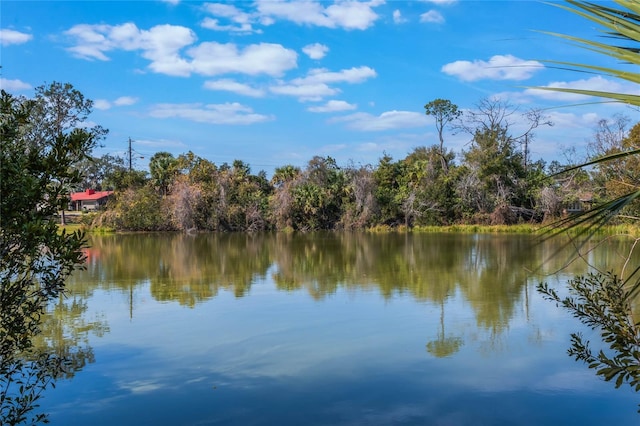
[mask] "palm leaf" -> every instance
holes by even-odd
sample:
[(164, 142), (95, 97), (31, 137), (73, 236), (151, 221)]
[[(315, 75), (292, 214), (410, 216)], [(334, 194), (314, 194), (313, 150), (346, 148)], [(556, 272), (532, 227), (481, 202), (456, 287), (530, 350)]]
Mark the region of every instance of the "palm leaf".
[(614, 160), (619, 159), (626, 157), (640, 154), (640, 148), (632, 150), (619, 152), (599, 157), (591, 161), (567, 168), (561, 171), (551, 175), (552, 176), (556, 176), (567, 172), (597, 164)]
[[(628, 43), (626, 46), (614, 45), (558, 33), (546, 32), (544, 33), (567, 40), (585, 49), (616, 59), (622, 63), (640, 65), (640, 56), (638, 46), (640, 39), (640, 1), (632, 0), (614, 0), (618, 8), (596, 3), (566, 0), (567, 5), (551, 4), (583, 17), (601, 26), (604, 37)], [(545, 228), (543, 235), (552, 236), (567, 229), (577, 231), (577, 238), (584, 238), (584, 242), (577, 244), (579, 248), (601, 228), (608, 223), (627, 205), (640, 197), (640, 188), (614, 200), (599, 205), (582, 213), (559, 220)], [(561, 61), (541, 61), (575, 71), (599, 74), (634, 83), (640, 83), (640, 73), (602, 66)], [(629, 93), (619, 93), (579, 89), (548, 87), (538, 87), (534, 89), (576, 94), (607, 99), (629, 105), (640, 106), (640, 95)], [(634, 155), (640, 155), (640, 148), (604, 156), (582, 164), (568, 168), (561, 173)], [(631, 293), (636, 294), (640, 289), (640, 265), (638, 265), (627, 280), (636, 279)]]

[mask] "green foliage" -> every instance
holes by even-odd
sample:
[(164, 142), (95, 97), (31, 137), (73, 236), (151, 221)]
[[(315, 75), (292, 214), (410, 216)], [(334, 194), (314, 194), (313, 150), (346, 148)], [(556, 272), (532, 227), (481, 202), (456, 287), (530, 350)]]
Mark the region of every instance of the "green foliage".
[(484, 203), (480, 205), (481, 210), (489, 212), (501, 205), (509, 205), (517, 200), (516, 194), (519, 182), (524, 179), (523, 159), (520, 153), (516, 151), (513, 140), (508, 133), (506, 128), (499, 126), (491, 128), (480, 128), (475, 131), (472, 148), (465, 154), (465, 160), (476, 173), (479, 180), (480, 190), (487, 195)]
[(128, 189), (142, 188), (148, 181), (147, 172), (138, 170), (118, 169), (120, 168), (113, 170), (113, 172), (106, 176), (102, 186), (109, 188), (113, 188), (114, 191), (122, 191)]
[(561, 298), (554, 289), (549, 288), (547, 284), (540, 284), (537, 289), (548, 299), (569, 311), (584, 324), (594, 330), (599, 330), (604, 344), (608, 345), (607, 352), (601, 349), (594, 354), (589, 341), (585, 341), (580, 333), (571, 334), (571, 347), (567, 352), (575, 359), (586, 363), (607, 381), (614, 381), (617, 388), (626, 382), (640, 392), (640, 324), (633, 319), (630, 293), (625, 287), (625, 282), (611, 272), (606, 274), (590, 274), (586, 276), (578, 276), (569, 283), (571, 296)]
[[(556, 5), (591, 21), (602, 27), (603, 32), (608, 35), (607, 39), (616, 40), (615, 44), (609, 44), (562, 34), (547, 32), (548, 34), (565, 39), (576, 45), (618, 60), (619, 64), (640, 65), (640, 51), (638, 51), (636, 43), (640, 41), (640, 5), (638, 1), (618, 0), (613, 2), (619, 7), (612, 7), (591, 2), (567, 0), (569, 6), (561, 5)], [(546, 61), (546, 62), (575, 70), (591, 72), (612, 76), (633, 83), (640, 83), (640, 73), (628, 70), (562, 61)], [(635, 94), (597, 91), (592, 90), (551, 87), (538, 87), (538, 89), (600, 97), (625, 104), (640, 106), (640, 95)]]
[(290, 188), (292, 197), (291, 210), (294, 228), (307, 231), (326, 229), (334, 229), (340, 220), (342, 212), (342, 205), (345, 187), (345, 176), (338, 166), (333, 158), (316, 156), (310, 160), (300, 180)]
[(444, 128), (455, 120), (461, 117), (462, 113), (455, 104), (453, 104), (450, 100), (440, 99), (435, 99), (424, 106), (426, 115), (434, 117), (439, 139), (439, 153), (442, 166), (446, 173), (448, 170), (449, 160), (447, 157), (444, 147), (444, 141), (443, 134)]
[(102, 225), (110, 226), (124, 230), (147, 231), (172, 230), (166, 209), (163, 206), (161, 195), (151, 185), (147, 185), (137, 190), (129, 189), (118, 193), (113, 207), (108, 213), (109, 220), (104, 221)]
[[(640, 336), (634, 316), (632, 297), (640, 287), (637, 275), (640, 267), (632, 268), (634, 272), (626, 281), (612, 274), (577, 277), (568, 284), (573, 296), (561, 299), (556, 292), (543, 285), (538, 288), (546, 297), (567, 309), (589, 327), (600, 330), (603, 344), (609, 346), (607, 352), (600, 350), (596, 355), (591, 351), (589, 343), (578, 333), (572, 334), (572, 345), (569, 354), (585, 362), (606, 380), (615, 380), (616, 388), (626, 382), (639, 391), (640, 387)], [(608, 44), (561, 34), (552, 34), (575, 43), (580, 46), (618, 60), (621, 69), (556, 61), (548, 62), (577, 70), (599, 73), (640, 84), (640, 73), (623, 69), (623, 64), (640, 65), (640, 56), (637, 44), (640, 40), (640, 2), (621, 0), (615, 1), (616, 7), (597, 3), (568, 0), (569, 6), (558, 6), (598, 24), (615, 44)], [(640, 195), (640, 187), (634, 185), (617, 197), (578, 215), (554, 223), (550, 232), (555, 233), (566, 228), (573, 229), (579, 228), (578, 236), (590, 238), (625, 209), (631, 207)], [(606, 173), (621, 160), (635, 161), (640, 151), (637, 147), (633, 149), (615, 149), (611, 152), (601, 152), (601, 156), (587, 163), (572, 167), (568, 171), (595, 165)], [(636, 94), (621, 93), (576, 89), (547, 87), (540, 89), (594, 96), (629, 105), (640, 106), (640, 96)], [(605, 184), (611, 182), (615, 175), (609, 174), (605, 179)], [(635, 283), (629, 280), (635, 276)]]
[(108, 154), (98, 157), (90, 157), (82, 161), (76, 166), (80, 171), (84, 179), (76, 190), (94, 189), (99, 191), (106, 190), (113, 190), (116, 185), (115, 175), (122, 176), (126, 171), (124, 164), (124, 160), (120, 157), (115, 156)]
[[(84, 235), (79, 232), (58, 232), (54, 216), (67, 199), (69, 188), (82, 182), (81, 174), (73, 166), (87, 157), (103, 132), (86, 130), (75, 127), (82, 117), (52, 117), (46, 108), (53, 102), (66, 105), (79, 95), (68, 85), (64, 86), (54, 83), (49, 90), (39, 89), (36, 100), (16, 98), (3, 90), (1, 95), (0, 150), (0, 267), (0, 416), (5, 424), (45, 421), (46, 415), (32, 413), (42, 392), (62, 371), (65, 360), (52, 354), (39, 351), (33, 346), (33, 338), (40, 333), (41, 319), (49, 302), (63, 293), (66, 278), (85, 261), (81, 250), (85, 244)], [(41, 125), (48, 122), (54, 129)], [(52, 93), (53, 99), (46, 98)], [(64, 89), (68, 91), (66, 99)]]
[(404, 212), (406, 225), (438, 225), (450, 223), (456, 220), (455, 205), (456, 201), (455, 188), (458, 176), (457, 168), (452, 166), (454, 156), (453, 152), (442, 151), (436, 146), (428, 147), (418, 147), (402, 161), (404, 173), (400, 181), (400, 187), (399, 191)]
[(403, 222), (403, 216), (401, 210), (401, 205), (396, 196), (400, 186), (399, 182), (403, 171), (401, 163), (393, 161), (391, 156), (385, 154), (379, 161), (378, 165), (373, 174), (376, 184), (376, 193), (375, 191), (376, 201), (380, 210), (378, 221), (382, 224), (389, 225), (396, 225)]
[[(459, 166), (454, 163), (455, 155), (449, 151), (442, 153), (437, 145), (416, 148), (403, 159), (395, 161), (388, 155), (382, 156), (377, 167), (349, 165), (341, 169), (331, 157), (313, 157), (304, 170), (291, 165), (277, 167), (270, 182), (263, 171), (252, 175), (250, 166), (240, 160), (218, 166), (189, 152), (174, 159), (170, 153), (155, 154), (154, 179), (147, 181), (143, 172), (115, 172), (110, 178), (115, 184), (117, 202), (93, 224), (127, 230), (147, 230), (174, 229), (186, 231), (204, 230), (230, 232), (241, 231), (279, 230), (366, 229), (378, 224), (394, 227), (405, 227), (452, 224), (467, 220), (477, 223), (490, 223), (491, 201), (502, 191), (510, 195), (504, 203), (512, 203), (519, 208), (532, 209), (538, 201), (543, 185), (549, 185), (543, 174), (544, 163), (538, 162), (530, 163), (525, 174), (520, 154), (516, 152), (511, 139), (503, 129), (502, 133), (509, 146), (508, 152), (498, 152), (499, 143), (487, 138), (491, 143), (475, 145), (467, 157), (470, 161)], [(499, 159), (510, 158), (510, 164), (502, 164)]]
[(169, 192), (169, 187), (177, 173), (178, 163), (171, 153), (165, 152), (158, 152), (151, 157), (149, 167), (152, 182), (159, 191), (161, 195), (165, 195)]
[[(630, 155), (604, 162), (600, 162), (595, 165), (594, 180), (601, 191), (600, 196), (606, 201), (615, 199), (640, 189), (640, 155)], [(627, 132), (622, 123), (619, 134), (613, 136), (610, 131), (608, 122), (604, 119), (601, 123), (600, 133), (596, 133), (597, 139), (606, 139), (606, 143), (600, 143), (596, 153), (597, 157), (625, 153), (640, 148), (640, 123), (636, 124)], [(624, 207), (620, 213), (627, 218), (637, 220), (640, 216), (640, 202), (636, 199)], [(617, 122), (624, 121), (626, 117), (618, 117)]]

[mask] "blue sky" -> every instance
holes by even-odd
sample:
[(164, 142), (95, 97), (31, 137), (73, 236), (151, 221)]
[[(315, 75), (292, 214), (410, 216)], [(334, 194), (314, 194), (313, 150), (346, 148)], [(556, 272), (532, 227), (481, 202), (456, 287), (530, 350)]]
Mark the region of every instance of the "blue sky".
[[(145, 169), (149, 157), (160, 150), (178, 154), (191, 151), (218, 164), (239, 159), (250, 164), (254, 173), (287, 164), (303, 166), (315, 155), (335, 157), (339, 164), (376, 164), (384, 152), (400, 160), (416, 147), (436, 144), (438, 139), (433, 119), (424, 114), (424, 105), (435, 98), (449, 99), (463, 110), (473, 110), (482, 99), (498, 97), (518, 110), (511, 118), (515, 134), (521, 122), (519, 116), (531, 108), (542, 109), (555, 126), (539, 128), (531, 146), (532, 159), (563, 160), (566, 147), (584, 148), (598, 121), (622, 113), (638, 122), (638, 113), (620, 105), (581, 105), (591, 99), (526, 88), (545, 85), (639, 92), (637, 87), (600, 76), (554, 69), (540, 61), (549, 59), (621, 66), (538, 31), (551, 31), (591, 38), (599, 36), (597, 26), (555, 6), (535, 1), (382, 1), (290, 1), (270, 0), (213, 2), (179, 1), (1, 1), (1, 87), (11, 93), (32, 96), (34, 87), (55, 81), (71, 83), (96, 104), (89, 120), (111, 130), (97, 154), (124, 155), (130, 137), (136, 152), (145, 157), (135, 163)], [(469, 135), (446, 133), (444, 145), (458, 153), (469, 147)]]

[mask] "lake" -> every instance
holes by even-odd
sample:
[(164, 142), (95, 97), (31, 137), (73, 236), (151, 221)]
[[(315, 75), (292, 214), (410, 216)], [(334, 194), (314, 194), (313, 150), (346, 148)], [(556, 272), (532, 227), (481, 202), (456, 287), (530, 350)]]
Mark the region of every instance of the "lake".
[[(600, 336), (536, 293), (536, 284), (543, 280), (564, 294), (568, 278), (590, 270), (561, 239), (541, 243), (527, 235), (315, 233), (305, 234), (212, 235), (146, 234), (91, 236), (86, 270), (76, 272), (68, 283), (68, 296), (55, 305), (46, 320), (46, 344), (74, 359), (69, 372), (41, 401), (41, 411), (50, 413), (51, 425), (569, 425), (630, 425), (640, 423), (637, 411), (640, 398), (626, 385), (619, 390), (567, 355), (571, 332), (580, 331), (595, 345)], [(613, 240), (586, 245), (584, 258), (595, 267), (620, 269), (630, 241)]]

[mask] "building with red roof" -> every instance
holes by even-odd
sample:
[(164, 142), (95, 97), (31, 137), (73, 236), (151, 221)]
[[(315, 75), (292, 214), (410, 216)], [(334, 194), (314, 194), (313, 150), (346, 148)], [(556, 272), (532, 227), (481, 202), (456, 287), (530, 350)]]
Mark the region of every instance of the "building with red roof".
[(84, 190), (86, 191), (73, 193), (71, 195), (70, 210), (74, 210), (78, 211), (85, 210), (95, 210), (105, 206), (107, 202), (113, 195), (114, 191), (96, 191), (92, 189)]

